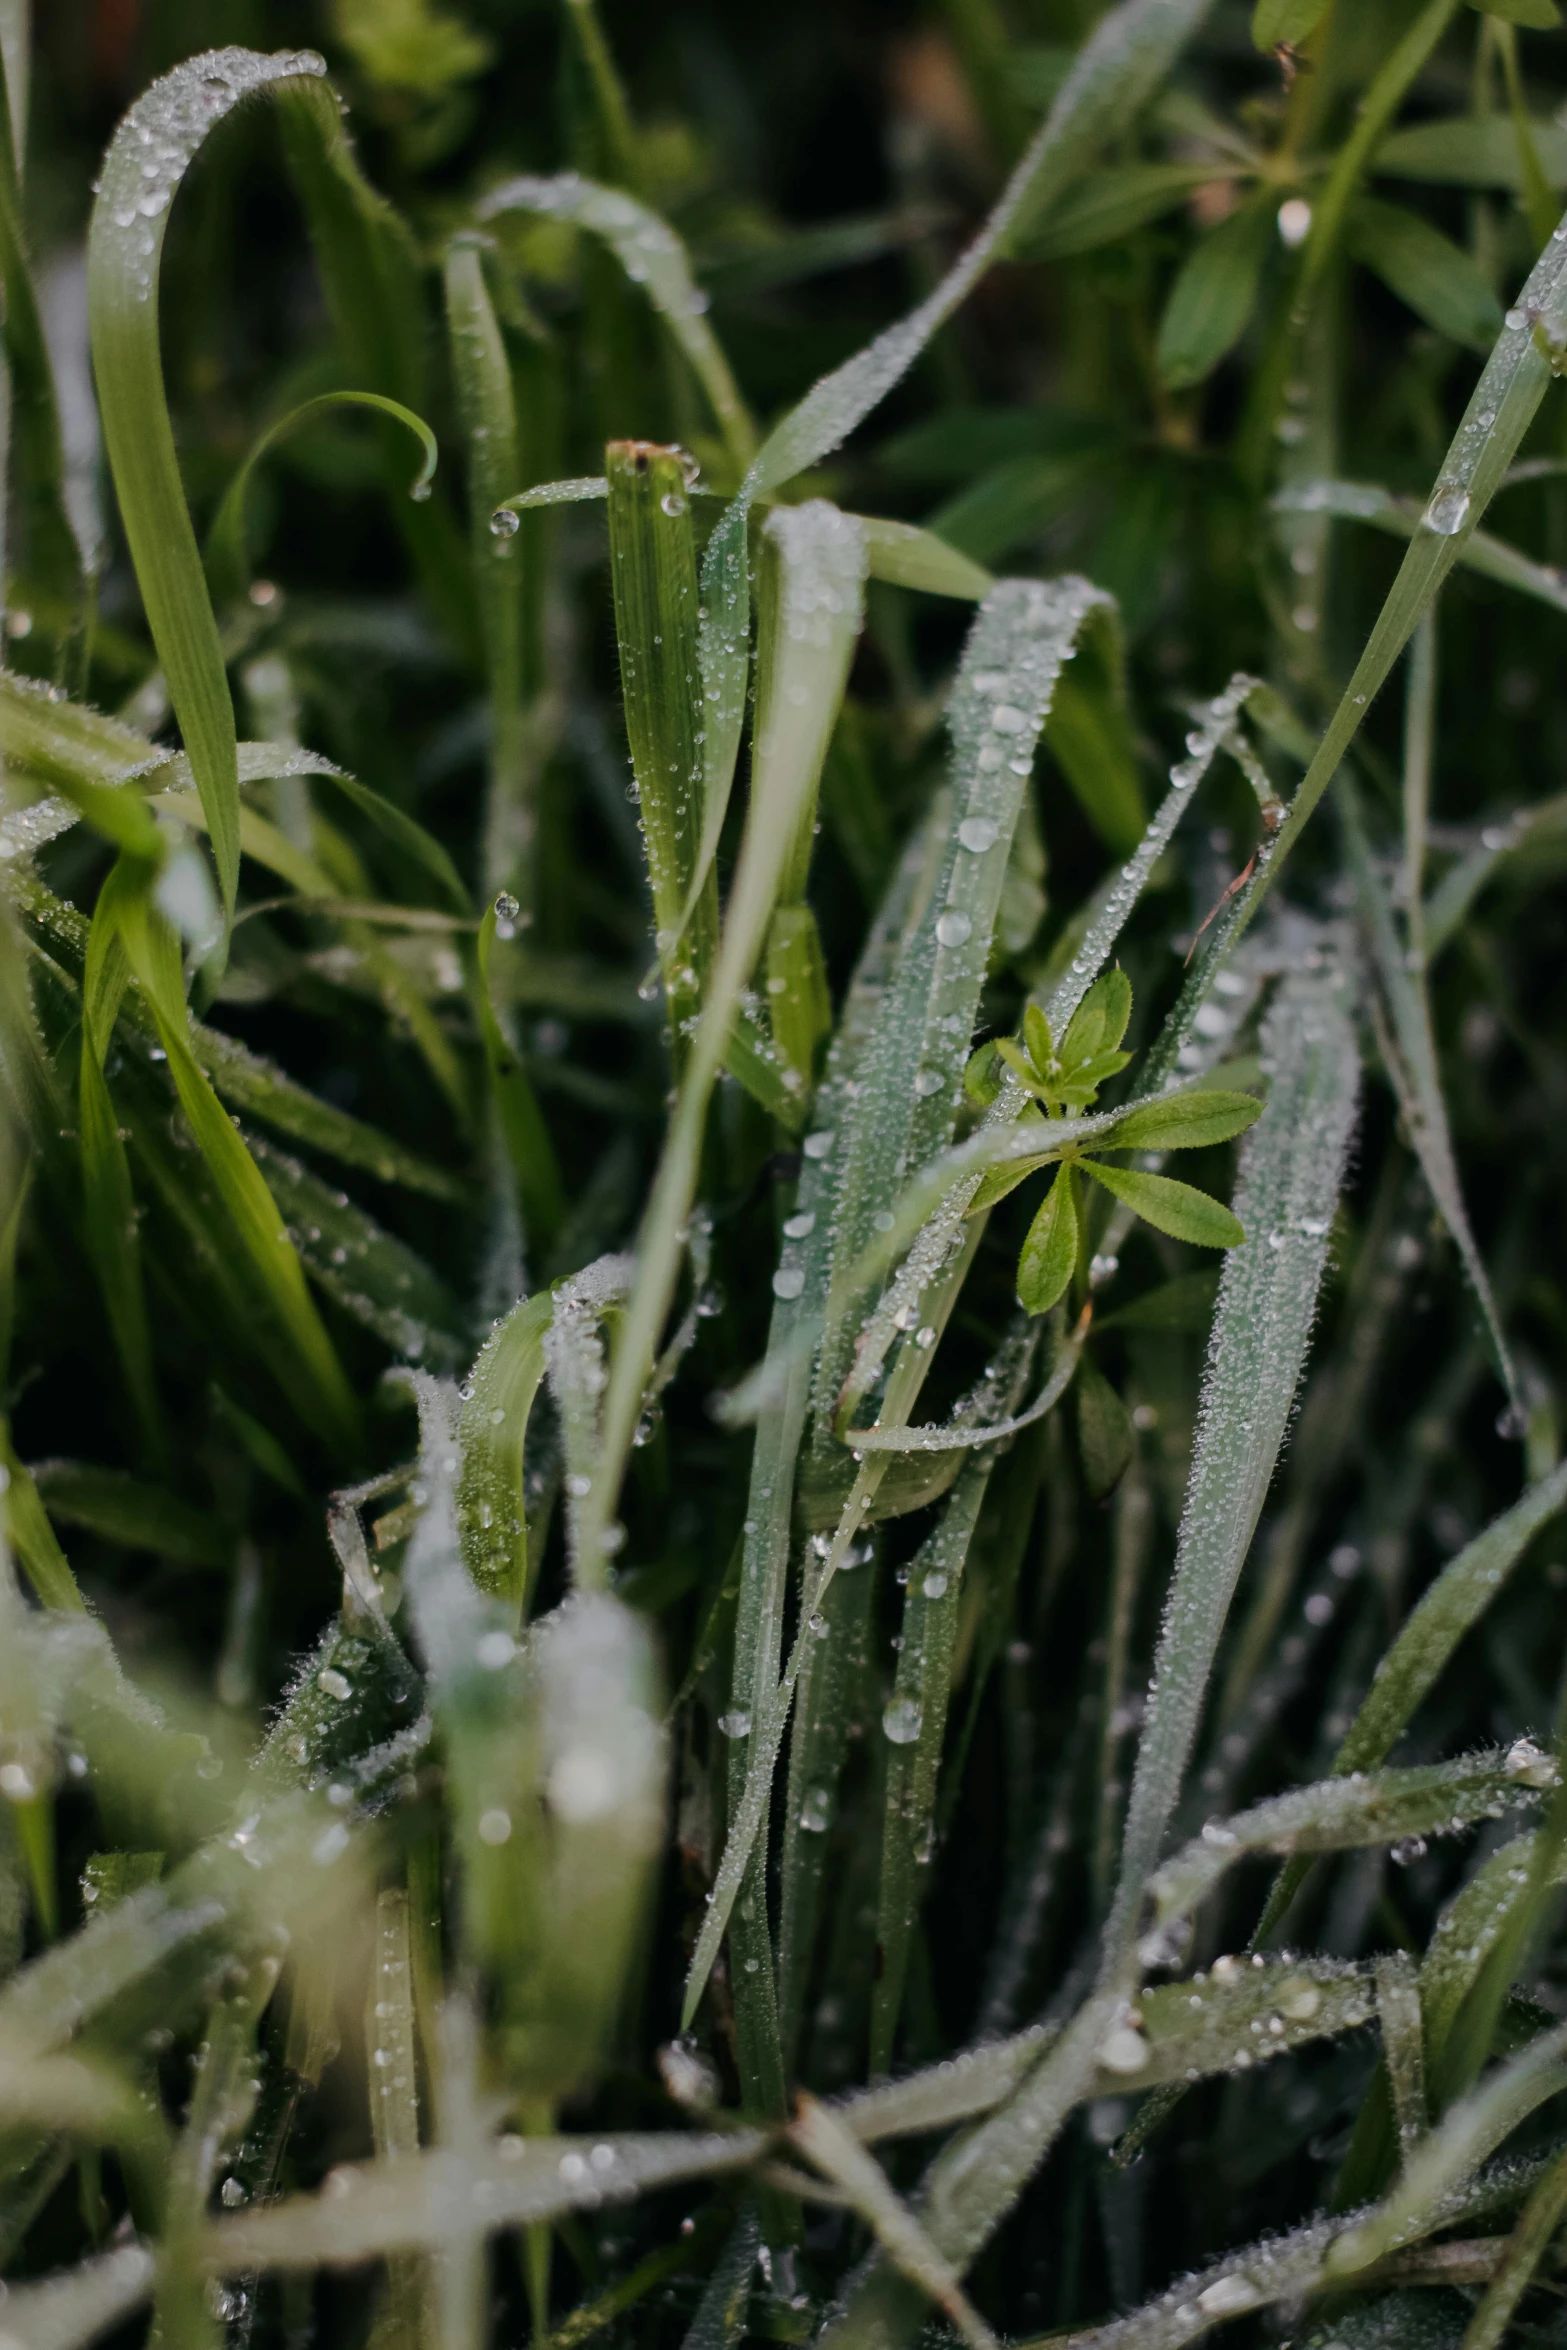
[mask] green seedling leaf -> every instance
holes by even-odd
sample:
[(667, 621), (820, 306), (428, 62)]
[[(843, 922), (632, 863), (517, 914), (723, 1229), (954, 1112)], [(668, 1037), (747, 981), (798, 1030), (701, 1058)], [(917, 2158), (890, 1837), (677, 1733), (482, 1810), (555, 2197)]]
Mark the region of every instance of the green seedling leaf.
[[(1027, 1058), (1036, 1073), (1046, 1072), (1055, 1058), (1055, 1046), (1048, 1020), (1040, 1007), (1031, 1001), (1025, 1006), (1023, 1021), (1023, 1040)], [(1021, 1067), (1014, 1048), (1003, 1055), (1016, 1073)]]
[(1206, 1147), (1227, 1141), (1247, 1131), (1262, 1114), (1263, 1105), (1250, 1095), (1207, 1089), (1169, 1096), (1134, 1108), (1116, 1122), (1112, 1147), (1153, 1151)]
[(1026, 1052), (1010, 1039), (997, 1038), (990, 1050), (1012, 1073), (1017, 1082), (1037, 1099), (1043, 1100), (1047, 1094), (1047, 1082), (1040, 1074), (1032, 1055)]
[(1059, 1052), (1064, 1067), (1073, 1071), (1097, 1055), (1120, 1047), (1132, 1010), (1132, 988), (1126, 973), (1117, 966), (1096, 980), (1069, 1021)]
[(1110, 1167), (1084, 1157), (1080, 1162), (1084, 1172), (1132, 1209), (1142, 1219), (1169, 1236), (1199, 1246), (1232, 1249), (1241, 1245), (1248, 1236), (1239, 1220), (1220, 1203), (1190, 1185), (1135, 1169)]
[[(1420, 123), (1391, 133), (1378, 148), (1374, 166), (1380, 174), (1422, 182), (1525, 192), (1525, 173), (1516, 130), (1504, 114), (1454, 116)], [(1567, 186), (1567, 132), (1547, 117), (1529, 120), (1530, 143), (1551, 186), (1558, 190)]]
[(1266, 262), (1277, 230), (1271, 192), (1247, 201), (1207, 234), (1193, 249), (1177, 275), (1160, 322), (1157, 357), (1160, 376), (1171, 389), (1189, 389), (1203, 382), (1244, 336), (1256, 308)]
[(1059, 1301), (1070, 1283), (1076, 1268), (1079, 1240), (1079, 1218), (1074, 1170), (1069, 1164), (1060, 1169), (1030, 1227), (1019, 1259), (1017, 1279), (1017, 1297), (1030, 1314), (1043, 1314)]

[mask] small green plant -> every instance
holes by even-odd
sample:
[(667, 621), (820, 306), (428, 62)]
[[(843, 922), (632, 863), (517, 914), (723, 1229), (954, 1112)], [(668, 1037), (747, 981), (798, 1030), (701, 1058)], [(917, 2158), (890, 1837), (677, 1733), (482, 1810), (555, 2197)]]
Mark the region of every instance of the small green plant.
[[(1175, 1239), (1204, 1247), (1233, 1248), (1245, 1240), (1245, 1232), (1230, 1211), (1196, 1188), (1156, 1173), (1106, 1164), (1079, 1140), (1060, 1145), (1061, 1163), (1024, 1239), (1017, 1275), (1018, 1298), (1030, 1314), (1043, 1314), (1058, 1302), (1080, 1269), (1084, 1228), (1076, 1176), (1084, 1174), (1153, 1228)], [(1022, 1042), (1001, 1038), (979, 1048), (965, 1071), (965, 1087), (973, 1102), (988, 1108), (1002, 1093), (1002, 1067), (1044, 1111), (1042, 1123), (1092, 1109), (1100, 1088), (1129, 1065), (1132, 1055), (1119, 1049), (1131, 1016), (1133, 989), (1119, 967), (1098, 978), (1072, 1016), (1057, 1047), (1044, 1012), (1033, 1002), (1025, 1007)], [(1165, 1151), (1228, 1141), (1245, 1131), (1260, 1113), (1261, 1104), (1243, 1095), (1215, 1090), (1144, 1105), (1111, 1125), (1097, 1149)], [(990, 1205), (1009, 1185), (997, 1175), (978, 1195), (977, 1205)]]

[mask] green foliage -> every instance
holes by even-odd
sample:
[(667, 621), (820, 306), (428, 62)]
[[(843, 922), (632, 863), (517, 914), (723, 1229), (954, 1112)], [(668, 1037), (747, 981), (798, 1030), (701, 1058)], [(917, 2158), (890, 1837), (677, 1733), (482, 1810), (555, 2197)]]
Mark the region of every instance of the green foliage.
[(1562, 1395), (1561, 737), (1567, 141), (1554, 3), (950, 0), (911, 31), (865, 0), (750, 10), (146, 0), (134, 11), (0, 10), (0, 1366), (0, 2330), (5, 2347), (146, 2338), (166, 2350), (282, 2350), (312, 2333), (381, 2350), (796, 2343), (905, 2350), (927, 2334), (1176, 2350), (1237, 2319), (1340, 2350), (1549, 2340), (1567, 2197)]

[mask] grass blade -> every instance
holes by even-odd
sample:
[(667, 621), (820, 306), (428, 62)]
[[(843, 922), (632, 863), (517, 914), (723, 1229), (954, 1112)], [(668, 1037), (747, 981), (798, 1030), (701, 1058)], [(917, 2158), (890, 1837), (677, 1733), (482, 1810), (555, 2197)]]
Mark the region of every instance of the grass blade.
[(462, 1464), (456, 1505), (465, 1563), (478, 1590), (506, 1600), (515, 1622), (525, 1615), (536, 1564), (529, 1554), (526, 1439), (531, 1409), (544, 1375), (544, 1340), (554, 1313), (554, 1298), (545, 1291), (520, 1302), (486, 1341), (473, 1367), (461, 1418)]
[(1264, 1028), (1264, 1055), (1273, 1070), (1268, 1110), (1243, 1147), (1235, 1204), (1249, 1240), (1225, 1258), (1174, 1577), (1155, 1658), (1152, 1699), (1139, 1747), (1123, 1842), (1121, 1872), (1105, 1942), (1108, 1964), (1134, 1937), (1144, 1883), (1155, 1865), (1189, 1759), (1226, 1614), (1272, 1478), (1308, 1343), (1356, 1107), (1359, 1073), (1357, 1051), (1332, 978), (1301, 977), (1287, 982)]
[(488, 221), (510, 211), (532, 212), (573, 224), (606, 241), (632, 282), (644, 287), (706, 395), (736, 475), (744, 473), (754, 451), (754, 432), (742, 397), (705, 315), (708, 302), (695, 284), (683, 242), (657, 213), (621, 190), (607, 188), (571, 173), (551, 179), (518, 176), (492, 191), (479, 206), (479, 218)]

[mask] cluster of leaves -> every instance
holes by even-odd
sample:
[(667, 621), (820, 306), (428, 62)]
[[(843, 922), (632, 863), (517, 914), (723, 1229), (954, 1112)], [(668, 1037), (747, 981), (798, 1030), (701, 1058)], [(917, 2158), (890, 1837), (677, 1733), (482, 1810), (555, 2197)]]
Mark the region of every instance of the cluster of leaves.
[(1567, 79), (1551, 0), (948, 0), (927, 14), (816, 0), (783, 12), (479, 0), (147, 0), (130, 9), (0, 4), (4, 623), (0, 831), (0, 2350), (146, 2338), (172, 2350), (365, 2339), (377, 2350), (775, 2341), (896, 2350), (925, 2330), (1164, 2350), (1301, 2309), (1323, 2344), (1554, 2342), (1567, 2188), (1561, 1241), (1562, 800), (1536, 788), (1567, 742), (1553, 639), (1567, 605), (1560, 354), (1567, 345)]

